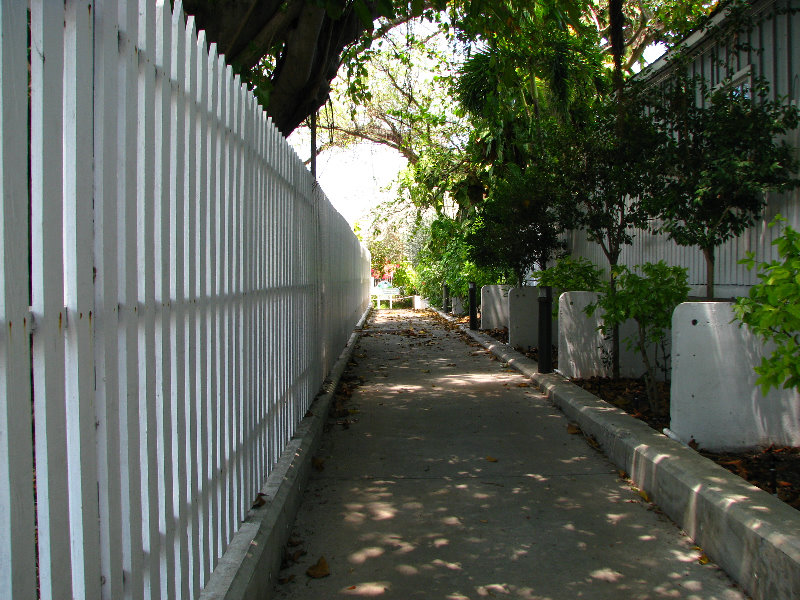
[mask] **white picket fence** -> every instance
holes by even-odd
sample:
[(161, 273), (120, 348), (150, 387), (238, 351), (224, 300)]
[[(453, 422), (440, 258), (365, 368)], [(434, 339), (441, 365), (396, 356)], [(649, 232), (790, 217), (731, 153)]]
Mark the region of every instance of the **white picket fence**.
[[(341, 216), (330, 205), (300, 161), (245, 88), (176, 2), (173, 15), (168, 1), (135, 0), (0, 0), (0, 320), (0, 598), (196, 598), (369, 301), (369, 257)], [(26, 44), (30, 9), (30, 72)]]

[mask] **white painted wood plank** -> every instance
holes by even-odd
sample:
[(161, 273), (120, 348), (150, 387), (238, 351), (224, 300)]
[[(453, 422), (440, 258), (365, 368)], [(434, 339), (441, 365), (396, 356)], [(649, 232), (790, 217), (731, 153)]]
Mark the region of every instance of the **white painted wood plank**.
[(158, 445), (155, 365), (157, 359), (155, 349), (155, 261), (154, 249), (155, 239), (155, 159), (153, 151), (153, 141), (155, 134), (155, 65), (155, 12), (151, 2), (144, 1), (139, 3), (139, 68), (138, 89), (139, 97), (137, 175), (137, 261), (140, 272), (138, 283), (139, 391), (141, 418), (143, 426), (140, 430), (140, 457), (142, 469), (143, 548), (146, 556), (143, 575), (146, 596), (157, 598), (161, 595), (158, 478)]
[(135, 599), (144, 598), (144, 582), (142, 576), (132, 576), (143, 572), (143, 550), (142, 473), (140, 458), (140, 421), (138, 314), (137, 209), (138, 97), (138, 8), (136, 2), (120, 3), (118, 18), (120, 37), (118, 113), (119, 150), (118, 161), (118, 196), (124, 199), (118, 213), (118, 253), (120, 280), (119, 305), (120, 330), (119, 345), (120, 404), (123, 408), (120, 415), (121, 476), (123, 525), (123, 570), (132, 575), (124, 580), (125, 595)]
[(0, 251), (0, 340), (0, 394), (3, 398), (0, 414), (0, 597), (33, 598), (36, 593), (33, 492), (31, 485), (33, 446), (30, 423), (31, 408), (29, 335), (27, 317), (29, 276), (27, 247), (28, 217), (28, 173), (25, 146), (28, 139), (27, 118), (28, 89), (26, 23), (26, 5), (12, 0), (3, 0), (0, 4), (0, 158)]
[(241, 196), (242, 242), (240, 250), (240, 256), (243, 278), (244, 299), (242, 314), (242, 341), (244, 356), (243, 368), (245, 415), (242, 424), (242, 444), (247, 444), (248, 453), (243, 462), (244, 487), (247, 491), (242, 499), (242, 510), (246, 511), (248, 502), (253, 499), (259, 488), (259, 483), (255, 469), (258, 452), (258, 441), (255, 435), (257, 391), (257, 376), (256, 363), (258, 359), (256, 343), (257, 329), (255, 310), (257, 299), (254, 268), (257, 250), (255, 233), (256, 223), (256, 206), (254, 184), (254, 171), (255, 161), (254, 148), (255, 134), (251, 99), (244, 86), (241, 82), (241, 125), (244, 136), (241, 170), (242, 186)]
[(234, 524), (231, 513), (232, 480), (231, 449), (231, 406), (232, 402), (231, 383), (231, 345), (232, 337), (230, 316), (231, 310), (230, 284), (231, 256), (229, 251), (231, 235), (231, 191), (230, 168), (231, 161), (230, 126), (230, 87), (224, 56), (216, 56), (216, 65), (218, 80), (217, 140), (218, 192), (217, 284), (219, 341), (218, 345), (219, 407), (219, 488), (220, 510), (219, 514), (220, 536), (220, 556), (224, 551), (231, 536)]
[(243, 381), (241, 367), (242, 355), (240, 324), (240, 312), (242, 304), (242, 279), (240, 268), (239, 245), (241, 241), (240, 221), (241, 215), (239, 202), (241, 185), (239, 179), (240, 154), (242, 143), (242, 133), (238, 123), (239, 113), (239, 98), (237, 81), (229, 67), (226, 72), (229, 99), (229, 144), (230, 162), (229, 171), (230, 181), (229, 185), (230, 193), (229, 208), (231, 219), (229, 229), (231, 234), (228, 246), (230, 253), (229, 272), (228, 277), (231, 296), (229, 319), (231, 338), (229, 353), (231, 360), (229, 367), (231, 376), (229, 385), (231, 414), (230, 433), (230, 466), (229, 485), (231, 489), (229, 514), (230, 514), (230, 540), (235, 532), (244, 514), (240, 509), (241, 498), (244, 494), (242, 471), (241, 421), (243, 416), (242, 389)]
[(214, 558), (211, 492), (211, 480), (212, 472), (211, 459), (212, 449), (210, 437), (211, 387), (209, 383), (209, 337), (211, 310), (208, 305), (209, 291), (209, 279), (208, 268), (210, 252), (210, 214), (208, 173), (210, 160), (208, 155), (209, 133), (209, 114), (205, 107), (209, 99), (209, 77), (205, 31), (198, 33), (198, 45), (197, 73), (198, 79), (198, 105), (198, 125), (196, 145), (197, 157), (198, 233), (196, 251), (199, 262), (197, 266), (198, 280), (197, 300), (198, 310), (198, 339), (200, 366), (198, 376), (200, 417), (199, 448), (200, 474), (198, 490), (200, 494), (202, 547), (201, 587), (215, 565)]
[(40, 592), (45, 597), (52, 597), (64, 589), (71, 590), (72, 583), (69, 529), (63, 525), (69, 522), (68, 485), (64, 349), (63, 329), (66, 321), (64, 307), (62, 146), (49, 141), (63, 136), (63, 87), (64, 13), (34, 2), (31, 7), (31, 220), (31, 304), (38, 330), (33, 337), (33, 360), (35, 396), (37, 494), (39, 498), (37, 521), (38, 527)]
[(154, 207), (155, 331), (155, 355), (157, 446), (158, 483), (159, 547), (159, 560), (160, 594), (162, 598), (173, 598), (175, 594), (175, 530), (173, 500), (173, 471), (175, 460), (173, 450), (177, 441), (173, 439), (173, 416), (171, 333), (172, 307), (170, 289), (171, 259), (174, 249), (170, 245), (170, 190), (173, 174), (170, 170), (172, 98), (171, 69), (172, 39), (171, 15), (162, 0), (155, 4), (155, 41), (154, 52), (155, 84), (154, 95), (155, 121), (153, 147), (155, 174)]
[(186, 112), (186, 166), (184, 210), (187, 216), (187, 234), (184, 244), (184, 271), (186, 276), (185, 289), (187, 304), (186, 327), (188, 331), (188, 341), (186, 357), (187, 385), (186, 409), (188, 426), (187, 449), (187, 481), (190, 518), (189, 537), (191, 576), (189, 583), (192, 597), (199, 597), (203, 565), (204, 549), (200, 523), (202, 511), (201, 492), (202, 462), (199, 457), (201, 398), (198, 382), (200, 370), (198, 360), (197, 334), (199, 325), (197, 306), (199, 279), (198, 269), (200, 254), (198, 247), (200, 240), (198, 221), (198, 134), (199, 120), (196, 108), (198, 93), (198, 46), (194, 18), (190, 15), (187, 19), (186, 39), (186, 91), (187, 95)]
[(95, 425), (92, 315), (94, 308), (93, 271), (92, 123), (92, 31), (91, 20), (92, 2), (85, 0), (68, 0), (65, 4), (64, 50), (64, 244), (65, 304), (68, 310), (68, 325), (65, 331), (67, 410), (67, 435), (69, 487), (70, 530), (72, 554), (73, 596), (88, 599), (100, 598), (101, 583), (98, 516), (96, 438)]
[(220, 416), (220, 376), (219, 372), (220, 354), (219, 319), (220, 306), (217, 300), (219, 296), (219, 242), (220, 232), (219, 153), (218, 149), (219, 127), (219, 79), (216, 43), (209, 46), (208, 67), (209, 86), (208, 109), (209, 114), (208, 131), (208, 196), (209, 203), (208, 220), (208, 263), (207, 300), (209, 304), (208, 317), (208, 333), (210, 344), (208, 380), (209, 390), (209, 458), (211, 471), (208, 478), (210, 503), (212, 570), (221, 556), (221, 490), (222, 484), (220, 480), (221, 455)]
[(95, 343), (96, 415), (98, 442), (98, 484), (100, 515), (101, 574), (103, 579), (102, 596), (109, 599), (122, 597), (124, 584), (122, 528), (123, 518), (121, 501), (119, 429), (120, 425), (118, 335), (118, 305), (117, 208), (119, 204), (117, 193), (117, 71), (119, 39), (117, 20), (119, 7), (115, 0), (107, 0), (95, 6), (94, 66), (95, 72), (94, 96), (95, 116), (94, 163), (95, 291)]
[(256, 463), (256, 481), (258, 485), (266, 479), (268, 467), (268, 448), (267, 437), (268, 433), (267, 406), (267, 350), (268, 320), (266, 306), (266, 244), (268, 224), (265, 216), (266, 194), (265, 174), (263, 166), (264, 162), (265, 129), (263, 115), (257, 106), (253, 105), (250, 110), (254, 121), (255, 142), (254, 153), (254, 188), (253, 199), (256, 206), (255, 231), (256, 259), (254, 265), (255, 288), (260, 292), (256, 295), (255, 317), (256, 321), (256, 409), (258, 433), (258, 443)]
[(185, 175), (187, 170), (185, 121), (187, 104), (186, 75), (186, 30), (181, 1), (175, 4), (170, 25), (172, 29), (171, 66), (170, 122), (171, 126), (170, 171), (170, 246), (173, 250), (170, 259), (170, 302), (173, 308), (170, 324), (172, 347), (171, 397), (174, 411), (171, 434), (174, 445), (173, 458), (177, 477), (173, 489), (173, 511), (172, 518), (176, 524), (176, 531), (173, 551), (176, 565), (176, 594), (178, 598), (190, 598), (191, 568), (189, 548), (193, 538), (189, 525), (189, 438), (190, 434), (187, 419), (187, 388), (186, 349), (189, 332), (186, 322), (186, 289), (185, 256), (188, 233), (188, 221), (186, 215)]

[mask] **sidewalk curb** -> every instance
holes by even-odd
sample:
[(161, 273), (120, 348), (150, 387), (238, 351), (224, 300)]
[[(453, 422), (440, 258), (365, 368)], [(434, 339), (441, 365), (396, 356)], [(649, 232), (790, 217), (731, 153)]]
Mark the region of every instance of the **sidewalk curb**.
[[(556, 374), (540, 374), (536, 363), (490, 337), (461, 325), (461, 330), (510, 365), (533, 380), (556, 406), (587, 435), (597, 442), (611, 461), (630, 475), (632, 481), (697, 543), (710, 558), (756, 600), (792, 600), (800, 597), (800, 515), (798, 511), (688, 448), (655, 431), (647, 425)], [(450, 316), (434, 309), (443, 318), (454, 321)]]
[(320, 444), (323, 428), (336, 387), (351, 358), (365, 322), (372, 311), (371, 304), (361, 317), (343, 350), (312, 404), (261, 490), (266, 505), (250, 510), (213, 572), (200, 596), (201, 600), (250, 600), (270, 598), (282, 561), (282, 554), (289, 537), (311, 469), (311, 458)]

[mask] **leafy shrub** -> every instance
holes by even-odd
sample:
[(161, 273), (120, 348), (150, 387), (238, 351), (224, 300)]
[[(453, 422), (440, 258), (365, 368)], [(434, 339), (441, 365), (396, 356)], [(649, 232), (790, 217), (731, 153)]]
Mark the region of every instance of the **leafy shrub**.
[(417, 294), (418, 282), (418, 275), (409, 261), (404, 261), (398, 265), (393, 276), (393, 286), (403, 288), (403, 290), (405, 295), (412, 295)]
[(690, 288), (687, 284), (687, 269), (667, 266), (662, 260), (657, 263), (648, 263), (635, 267), (641, 271), (642, 276), (623, 266), (616, 269), (615, 290), (610, 282), (606, 284), (605, 293), (601, 294), (596, 303), (587, 307), (587, 313), (591, 315), (598, 307), (604, 310), (602, 332), (607, 335), (615, 325), (619, 325), (632, 318), (637, 324), (637, 334), (624, 340), (629, 348), (634, 348), (639, 351), (646, 368), (646, 388), (651, 409), (655, 415), (660, 413), (656, 383), (656, 366), (647, 353), (647, 347), (651, 344), (660, 342), (671, 325), (672, 314), (677, 305), (686, 300)]
[[(759, 264), (757, 277), (762, 281), (750, 289), (748, 296), (739, 298), (733, 307), (736, 317), (754, 333), (765, 341), (773, 341), (777, 347), (769, 357), (763, 357), (760, 365), (754, 369), (759, 376), (757, 381), (765, 395), (771, 387), (800, 388), (800, 347), (798, 343), (800, 336), (800, 233), (786, 225), (781, 236), (773, 241), (780, 258)], [(749, 253), (741, 262), (751, 269), (756, 266), (753, 253)], [(784, 218), (778, 216), (769, 226), (773, 226)]]
[(602, 288), (603, 271), (583, 256), (577, 259), (567, 256), (558, 260), (554, 266), (542, 271), (537, 274), (537, 281), (539, 286), (551, 286), (563, 292), (572, 291), (598, 291)]

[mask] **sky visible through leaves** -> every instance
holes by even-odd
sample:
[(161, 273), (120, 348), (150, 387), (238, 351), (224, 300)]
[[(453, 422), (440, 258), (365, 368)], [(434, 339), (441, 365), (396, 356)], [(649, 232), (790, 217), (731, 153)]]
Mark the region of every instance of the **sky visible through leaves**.
[[(351, 225), (364, 218), (371, 210), (396, 197), (396, 181), (399, 174), (405, 167), (407, 162), (398, 152), (380, 144), (368, 142), (363, 142), (344, 148), (332, 148), (321, 153), (317, 160), (317, 177), (321, 187), (333, 205)], [(311, 145), (309, 133), (306, 128), (298, 128), (288, 139), (300, 158), (305, 161), (309, 158)], [(655, 44), (645, 51), (645, 60), (648, 64), (658, 59), (666, 49), (663, 44)]]

